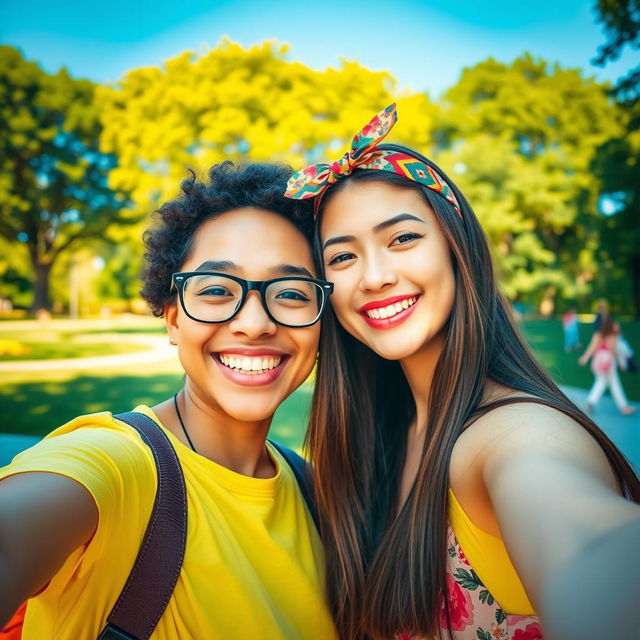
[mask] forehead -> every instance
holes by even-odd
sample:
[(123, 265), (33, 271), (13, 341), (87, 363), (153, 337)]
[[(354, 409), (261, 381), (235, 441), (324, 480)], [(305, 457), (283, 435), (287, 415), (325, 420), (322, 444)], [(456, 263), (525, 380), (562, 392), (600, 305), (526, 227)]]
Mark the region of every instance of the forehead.
[(313, 272), (313, 263), (310, 246), (304, 235), (290, 222), (282, 216), (266, 210), (254, 208), (243, 208), (226, 212), (207, 221), (200, 226), (194, 235), (191, 250), (182, 268), (184, 270), (193, 270), (207, 260), (223, 260), (235, 263), (248, 278), (257, 279), (277, 265), (288, 264), (303, 266)]
[(331, 236), (347, 234), (355, 236), (370, 230), (373, 226), (400, 213), (411, 213), (428, 223), (434, 220), (434, 215), (429, 205), (417, 190), (388, 184), (383, 182), (369, 181), (365, 182), (350, 182), (343, 187), (332, 197), (322, 213), (320, 225), (320, 232), (323, 239)]

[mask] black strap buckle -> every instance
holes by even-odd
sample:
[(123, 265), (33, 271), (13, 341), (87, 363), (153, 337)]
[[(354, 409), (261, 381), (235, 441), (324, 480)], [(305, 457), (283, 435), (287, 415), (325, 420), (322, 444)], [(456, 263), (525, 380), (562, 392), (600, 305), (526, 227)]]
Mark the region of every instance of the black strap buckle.
[(114, 625), (110, 623), (105, 626), (105, 627), (99, 635), (97, 640), (139, 640), (135, 636), (131, 635)]

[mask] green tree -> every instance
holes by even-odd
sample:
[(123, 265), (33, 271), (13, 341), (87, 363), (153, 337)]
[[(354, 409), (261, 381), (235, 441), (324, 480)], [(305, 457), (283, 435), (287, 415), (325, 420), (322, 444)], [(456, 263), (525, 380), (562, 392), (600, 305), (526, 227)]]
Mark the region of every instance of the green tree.
[[(617, 204), (613, 215), (604, 221), (602, 231), (602, 261), (609, 272), (622, 272), (612, 279), (618, 282), (623, 281), (626, 285), (620, 295), (631, 298), (636, 318), (640, 318), (640, 166), (638, 160), (640, 156), (640, 65), (637, 65), (618, 81), (611, 92), (620, 103), (625, 134), (602, 145), (594, 162), (594, 171), (602, 181), (606, 197)], [(598, 20), (604, 24), (607, 40), (592, 63), (602, 66), (617, 59), (626, 46), (636, 49), (640, 48), (640, 4), (638, 0), (598, 0), (595, 5)]]
[(116, 156), (99, 151), (100, 120), (99, 109), (94, 100), (94, 86), (90, 81), (73, 79), (64, 68), (55, 74), (47, 74), (35, 63), (25, 60), (17, 49), (6, 46), (0, 46), (0, 119), (5, 125), (0, 130), (0, 235), (13, 243), (26, 244), (33, 270), (34, 310), (50, 307), (49, 280), (51, 269), (58, 257), (88, 238), (102, 237), (110, 225), (130, 221), (122, 212), (127, 200), (123, 192), (113, 192), (107, 184), (108, 174), (116, 165)]
[[(613, 292), (618, 299), (618, 306), (627, 307), (630, 300), (636, 318), (640, 318), (640, 161), (640, 130), (632, 130), (619, 139), (613, 139), (602, 145), (593, 161), (593, 171), (602, 183), (603, 194), (612, 210), (610, 215), (603, 218), (601, 222), (601, 241), (600, 246), (601, 262), (608, 277), (609, 291), (602, 291), (601, 295), (610, 297)], [(632, 116), (629, 112), (625, 111), (627, 123)]]
[[(188, 52), (168, 61), (161, 67), (134, 69), (114, 86), (101, 88), (99, 92), (104, 129), (101, 140), (103, 152), (118, 154), (120, 166), (111, 172), (110, 183), (113, 188), (131, 191), (134, 210), (150, 212), (162, 201), (175, 196), (178, 184), (185, 176), (188, 167), (202, 174), (213, 164), (224, 160), (249, 161), (280, 160), (299, 168), (310, 162), (333, 159), (346, 149), (354, 133), (377, 112), (393, 101), (394, 80), (387, 72), (373, 72), (354, 62), (342, 61), (340, 68), (320, 72), (287, 60), (287, 46), (266, 42), (246, 49), (226, 40), (215, 48), (198, 55)], [(401, 98), (403, 112), (396, 135), (426, 144), (429, 138), (432, 107), (425, 96), (409, 95)]]
[(24, 308), (28, 307), (32, 298), (32, 283), (30, 277), (29, 257), (25, 247), (8, 241), (0, 235), (0, 303), (6, 306), (6, 301), (10, 301), (11, 305)]
[[(604, 67), (608, 62), (617, 60), (627, 45), (635, 49), (640, 48), (640, 0), (596, 0), (595, 7), (597, 21), (603, 24), (607, 40), (600, 48), (597, 56), (592, 63)], [(618, 80), (614, 88), (614, 92), (621, 101), (637, 103), (640, 97), (640, 64), (629, 71), (626, 76)]]
[[(334, 160), (348, 149), (353, 135), (376, 113), (394, 100), (395, 79), (388, 73), (371, 71), (354, 62), (343, 60), (337, 69), (329, 68), (321, 72), (287, 59), (287, 46), (269, 41), (247, 48), (224, 39), (217, 47), (199, 54), (186, 52), (166, 62), (163, 66), (134, 69), (113, 86), (98, 88), (98, 98), (102, 111), (103, 132), (101, 138), (102, 151), (118, 155), (120, 165), (109, 174), (111, 188), (131, 192), (131, 211), (146, 217), (137, 227), (110, 230), (109, 235), (118, 245), (118, 251), (108, 256), (100, 285), (106, 297), (119, 294), (128, 299), (137, 289), (122, 278), (108, 282), (109, 274), (124, 273), (118, 265), (126, 261), (128, 275), (139, 271), (142, 252), (140, 237), (149, 215), (160, 203), (177, 196), (178, 186), (190, 168), (201, 176), (216, 162), (283, 161), (298, 169), (311, 162)], [(426, 149), (430, 142), (431, 125), (436, 109), (424, 94), (406, 94), (398, 98), (401, 118), (393, 133), (396, 140), (411, 142)]]
[(591, 165), (598, 146), (622, 134), (618, 110), (607, 95), (606, 86), (583, 77), (578, 70), (565, 69), (525, 54), (508, 65), (489, 59), (463, 71), (459, 82), (445, 94), (442, 115), (434, 127), (443, 151), (439, 154), (443, 165), (452, 169), (487, 230), (507, 293), (513, 299), (525, 299), (539, 304), (544, 300), (553, 300), (559, 293), (564, 299), (586, 295), (595, 276), (597, 243), (600, 214), (597, 205), (601, 186), (592, 174)]

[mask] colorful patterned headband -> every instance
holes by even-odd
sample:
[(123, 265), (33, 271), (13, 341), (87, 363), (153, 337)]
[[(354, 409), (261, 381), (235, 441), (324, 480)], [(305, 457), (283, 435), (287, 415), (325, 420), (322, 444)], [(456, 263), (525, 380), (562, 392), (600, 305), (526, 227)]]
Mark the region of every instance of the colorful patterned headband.
[(462, 219), (462, 212), (454, 193), (445, 180), (433, 168), (414, 156), (401, 152), (377, 148), (377, 146), (389, 132), (398, 119), (395, 102), (374, 117), (353, 139), (350, 151), (337, 161), (330, 164), (317, 164), (308, 166), (292, 175), (288, 182), (285, 196), (294, 199), (302, 199), (318, 197), (315, 203), (315, 211), (317, 212), (321, 197), (329, 186), (350, 175), (354, 169), (373, 169), (391, 172), (418, 183), (442, 195), (454, 208)]

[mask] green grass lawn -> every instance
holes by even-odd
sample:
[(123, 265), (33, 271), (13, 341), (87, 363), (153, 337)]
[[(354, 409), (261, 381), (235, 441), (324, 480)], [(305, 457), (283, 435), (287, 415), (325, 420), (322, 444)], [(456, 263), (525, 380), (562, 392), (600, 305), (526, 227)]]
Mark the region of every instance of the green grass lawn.
[[(130, 410), (139, 404), (153, 405), (170, 397), (181, 388), (183, 375), (169, 369), (148, 375), (118, 372), (114, 375), (64, 372), (64, 376), (57, 372), (44, 372), (32, 380), (36, 376), (23, 374), (7, 381), (8, 375), (3, 373), (3, 383), (0, 388), (0, 411), (3, 417), (0, 432), (41, 436), (78, 415), (106, 410), (116, 413)], [(304, 435), (311, 395), (310, 385), (304, 385), (281, 405), (274, 419), (271, 436), (284, 444), (293, 447), (300, 447)]]
[[(580, 324), (579, 328), (582, 347), (579, 351), (568, 354), (564, 352), (564, 343), (562, 325), (560, 320), (530, 320), (522, 323), (521, 328), (538, 359), (551, 374), (557, 383), (580, 388), (589, 389), (593, 383), (594, 378), (589, 366), (580, 366), (577, 361), (591, 339), (593, 332), (592, 324)], [(640, 364), (640, 321), (621, 322), (622, 332), (636, 353), (636, 362)], [(626, 372), (620, 372), (622, 384), (629, 400), (640, 402), (640, 373), (633, 374)]]
[(117, 325), (100, 328), (89, 326), (78, 329), (70, 329), (42, 326), (34, 322), (30, 329), (4, 330), (0, 322), (0, 361), (42, 360), (76, 358), (111, 355), (133, 352), (147, 349), (148, 345), (136, 343), (135, 338), (139, 336), (158, 336), (165, 332), (162, 326), (122, 327)]
[[(78, 415), (103, 410), (118, 412), (126, 411), (141, 403), (152, 405), (172, 396), (182, 385), (182, 374), (177, 361), (137, 370), (131, 367), (119, 369), (114, 368), (97, 371), (72, 371), (0, 372), (0, 432), (20, 434), (42, 435)], [(554, 320), (524, 322), (522, 328), (539, 359), (558, 383), (585, 388), (591, 387), (593, 377), (588, 367), (580, 367), (577, 362), (579, 353), (564, 354), (561, 322)], [(305, 385), (290, 397), (277, 412), (271, 432), (272, 436), (287, 445), (297, 447), (301, 444), (307, 419), (311, 395), (311, 386)], [(640, 374), (622, 374), (623, 385), (630, 399), (640, 402)], [(143, 333), (150, 330), (139, 327), (91, 327), (87, 331), (75, 330), (72, 335), (86, 334), (98, 335), (102, 332)], [(640, 352), (640, 322), (623, 323), (623, 330), (632, 347)], [(591, 325), (581, 325), (582, 342), (586, 344), (591, 335)], [(31, 335), (35, 332), (39, 341), (43, 341), (43, 331), (36, 328)], [(162, 330), (152, 327), (149, 332), (156, 334)], [(6, 335), (0, 329), (0, 339)]]
[(16, 353), (2, 353), (2, 342), (0, 339), (0, 362), (10, 361), (41, 360), (61, 359), (113, 355), (138, 351), (146, 349), (146, 346), (126, 343), (93, 342), (84, 344), (80, 344), (69, 341), (51, 342), (29, 341), (19, 341), (20, 351)]

